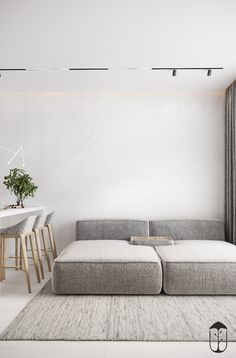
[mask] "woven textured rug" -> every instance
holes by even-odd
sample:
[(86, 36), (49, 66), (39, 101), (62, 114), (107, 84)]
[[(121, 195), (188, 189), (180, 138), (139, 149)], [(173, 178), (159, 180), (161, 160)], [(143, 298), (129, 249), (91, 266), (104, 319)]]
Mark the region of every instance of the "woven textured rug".
[(168, 296), (163, 294), (155, 296), (74, 296), (55, 296), (52, 292), (50, 282), (35, 296), (2, 334), (0, 340), (59, 340), (78, 341), (82, 340), (103, 341), (208, 341), (208, 331), (210, 326), (217, 321), (224, 323), (228, 328), (228, 335), (229, 341), (236, 341), (236, 296)]

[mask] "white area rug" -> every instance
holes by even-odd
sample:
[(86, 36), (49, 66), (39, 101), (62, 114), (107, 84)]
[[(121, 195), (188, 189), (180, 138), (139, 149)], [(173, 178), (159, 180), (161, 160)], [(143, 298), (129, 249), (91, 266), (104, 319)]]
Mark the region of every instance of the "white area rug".
[(52, 293), (50, 281), (45, 286), (29, 303), (4, 332), (0, 337), (1, 340), (59, 340), (78, 341), (82, 340), (93, 341), (208, 341), (208, 329), (214, 322), (219, 321), (225, 324), (228, 328), (228, 341), (236, 341), (236, 296), (168, 296), (163, 294), (155, 296), (65, 296), (57, 296)]

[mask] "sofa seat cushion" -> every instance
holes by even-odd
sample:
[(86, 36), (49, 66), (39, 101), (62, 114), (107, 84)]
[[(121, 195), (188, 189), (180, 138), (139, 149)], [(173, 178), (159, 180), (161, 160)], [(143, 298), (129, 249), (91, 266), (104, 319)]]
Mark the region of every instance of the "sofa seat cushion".
[(193, 246), (200, 245), (205, 245), (203, 246), (210, 245), (228, 245), (232, 245), (228, 243), (229, 242), (218, 240), (194, 240), (190, 239), (192, 240), (175, 240), (175, 245), (195, 245)]
[(212, 241), (184, 240), (180, 240), (172, 246), (160, 247), (155, 248), (162, 261), (163, 273), (163, 288), (166, 294), (236, 294), (236, 246), (222, 241)]
[(54, 263), (53, 272), (53, 289), (56, 294), (156, 294), (160, 292), (162, 287), (162, 272), (160, 259), (154, 248), (150, 247), (132, 246), (127, 241), (115, 240), (85, 240), (83, 241), (75, 241), (62, 251)]
[(155, 262), (160, 261), (156, 253), (151, 247), (130, 246), (128, 241), (114, 240), (91, 240), (87, 241), (85, 240), (83, 241), (78, 241), (74, 242), (64, 249), (60, 256), (55, 260), (61, 262)]

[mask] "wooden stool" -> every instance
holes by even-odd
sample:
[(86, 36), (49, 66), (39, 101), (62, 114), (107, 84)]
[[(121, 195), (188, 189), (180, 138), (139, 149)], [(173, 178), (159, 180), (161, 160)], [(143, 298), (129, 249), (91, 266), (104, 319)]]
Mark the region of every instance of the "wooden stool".
[[(44, 278), (44, 273), (42, 256), (45, 256), (47, 264), (48, 270), (50, 272), (51, 272), (51, 268), (50, 255), (51, 252), (53, 260), (57, 257), (57, 253), (55, 240), (52, 223), (52, 218), (54, 214), (54, 212), (52, 212), (47, 215), (43, 214), (37, 216), (35, 222), (33, 229), (34, 232), (36, 237), (36, 241), (37, 249), (39, 253), (38, 255), (41, 274), (42, 278)], [(42, 241), (42, 249), (41, 246), (41, 239)]]
[(52, 212), (47, 215), (44, 226), (47, 230), (50, 245), (50, 249), (49, 249), (52, 253), (53, 259), (56, 259), (57, 257), (57, 251), (56, 246), (54, 233), (52, 224), (52, 220), (54, 215), (54, 212)]
[[(48, 266), (49, 271), (51, 271), (51, 268), (49, 255), (48, 250), (47, 243), (43, 235), (42, 234), (42, 229), (43, 229), (46, 217), (45, 213), (37, 216), (33, 227), (33, 232), (35, 233), (36, 243), (38, 255), (40, 270), (42, 279), (44, 279), (44, 270), (43, 265), (42, 252), (45, 252), (45, 254)], [(42, 240), (44, 249), (41, 248), (41, 238)]]
[[(39, 271), (37, 254), (34, 243), (35, 241), (35, 235), (32, 230), (35, 220), (36, 216), (31, 216), (12, 227), (8, 227), (0, 230), (0, 281), (4, 281), (6, 277), (5, 273), (5, 269), (10, 268), (14, 268), (17, 270), (23, 270), (25, 273), (27, 285), (29, 293), (31, 293), (31, 288), (29, 272), (29, 268), (27, 252), (27, 244), (29, 239), (31, 248), (34, 265), (38, 283), (40, 282), (40, 276)], [(7, 266), (6, 260), (7, 258), (7, 239), (15, 239), (15, 256), (12, 257), (15, 258), (15, 266)], [(20, 248), (18, 244), (18, 243), (20, 242)], [(20, 249), (20, 254), (19, 250)]]

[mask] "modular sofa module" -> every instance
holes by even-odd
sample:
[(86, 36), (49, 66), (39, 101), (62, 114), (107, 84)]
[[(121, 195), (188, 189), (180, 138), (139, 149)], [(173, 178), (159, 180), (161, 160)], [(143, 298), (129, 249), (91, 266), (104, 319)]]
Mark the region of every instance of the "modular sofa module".
[[(163, 290), (167, 294), (183, 295), (202, 294), (225, 294), (232, 295), (236, 294), (236, 246), (225, 242), (224, 229), (224, 222), (217, 220), (171, 220), (163, 221), (157, 220), (153, 221), (131, 220), (81, 220), (76, 222), (76, 241), (63, 250), (54, 263), (52, 284), (55, 294), (121, 294), (132, 295), (158, 294)], [(174, 241), (174, 245), (152, 247), (146, 246), (130, 245), (129, 241), (131, 236), (170, 236)]]
[(131, 236), (148, 236), (149, 230), (149, 222), (138, 220), (86, 220), (84, 221), (77, 221), (76, 241), (68, 246), (55, 261), (53, 271), (53, 289), (56, 294), (137, 294), (159, 294), (162, 288), (162, 273), (161, 262), (159, 257), (154, 249), (150, 247), (136, 246), (128, 244)]
[(166, 247), (155, 247), (162, 263), (163, 275), (163, 289), (165, 293), (176, 295), (227, 295), (236, 294), (236, 246), (225, 242), (224, 222), (218, 220), (169, 220), (165, 221), (150, 221), (150, 235), (160, 235), (164, 233), (172, 237), (175, 241), (175, 245)]

